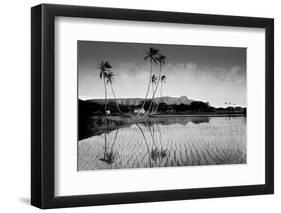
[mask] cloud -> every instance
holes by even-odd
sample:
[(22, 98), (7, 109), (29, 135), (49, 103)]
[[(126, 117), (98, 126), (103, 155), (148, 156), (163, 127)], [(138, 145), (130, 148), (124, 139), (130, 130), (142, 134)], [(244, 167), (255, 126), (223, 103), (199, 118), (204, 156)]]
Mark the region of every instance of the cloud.
[[(167, 82), (164, 87), (164, 94), (170, 96), (179, 96), (186, 95), (186, 96), (197, 100), (208, 101), (212, 104), (217, 105), (222, 104), (226, 101), (231, 101), (234, 103), (244, 105), (246, 104), (246, 72), (238, 65), (230, 67), (201, 67), (197, 64), (191, 61), (186, 63), (170, 63), (164, 66), (161, 73), (167, 76)], [(112, 64), (113, 66), (112, 70), (115, 75), (114, 83), (113, 83), (117, 97), (144, 97), (145, 95), (149, 79), (150, 66), (149, 63), (136, 64), (131, 62), (116, 65)], [(104, 97), (103, 84), (99, 77), (98, 73), (94, 74), (92, 71), (91, 75), (84, 76), (84, 78), (78, 79), (82, 86), (79, 86), (79, 93), (86, 94), (90, 97)], [(158, 74), (159, 66), (153, 66), (153, 72)]]
[(204, 82), (209, 83), (215, 83), (219, 82), (224, 81), (224, 83), (238, 83), (245, 82), (246, 76), (245, 71), (244, 73), (240, 66), (234, 66), (229, 68), (221, 67), (201, 67), (193, 62), (188, 62), (186, 63), (169, 64), (163, 69), (163, 73), (166, 73), (168, 79), (169, 78), (173, 78), (181, 79)]

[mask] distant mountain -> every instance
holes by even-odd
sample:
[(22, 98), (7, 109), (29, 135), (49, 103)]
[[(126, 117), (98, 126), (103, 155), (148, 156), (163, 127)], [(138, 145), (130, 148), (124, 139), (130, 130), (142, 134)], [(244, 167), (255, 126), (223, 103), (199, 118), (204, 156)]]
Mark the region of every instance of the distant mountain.
[(179, 97), (171, 97), (165, 96), (160, 99), (159, 97), (158, 101), (156, 98), (156, 101), (157, 103), (162, 102), (166, 103), (168, 105), (176, 104), (177, 105), (184, 104), (188, 105), (192, 103), (193, 102), (195, 101), (190, 99), (189, 100), (186, 96), (182, 96), (178, 98)]
[[(165, 103), (168, 105), (178, 105), (182, 104), (189, 105), (195, 100), (188, 99), (186, 96), (176, 97), (163, 96), (162, 98), (157, 97), (154, 99), (156, 103), (164, 102)], [(117, 100), (118, 104), (123, 105), (134, 105), (132, 106), (140, 105), (143, 100), (144, 102), (144, 98), (118, 98)], [(91, 100), (86, 100), (86, 102), (91, 103), (105, 104), (104, 103), (104, 99), (89, 99)], [(113, 99), (107, 99), (108, 103), (111, 102), (115, 102), (115, 100)], [(147, 100), (152, 100), (150, 99), (149, 99)]]

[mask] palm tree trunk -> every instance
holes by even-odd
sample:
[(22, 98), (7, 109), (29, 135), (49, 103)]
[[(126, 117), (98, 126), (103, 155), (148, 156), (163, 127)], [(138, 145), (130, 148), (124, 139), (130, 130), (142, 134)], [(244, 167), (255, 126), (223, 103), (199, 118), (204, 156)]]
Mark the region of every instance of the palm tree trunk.
[(150, 74), (148, 86), (145, 98), (144, 97), (144, 101), (142, 105), (141, 109), (138, 113), (137, 116), (139, 116), (139, 113), (140, 115), (142, 109), (144, 109), (145, 104), (149, 93), (151, 81), (152, 81), (151, 76), (152, 78), (152, 59), (150, 59), (151, 66), (150, 67)]
[[(154, 84), (152, 84), (152, 99), (150, 105), (152, 106), (152, 110), (154, 106), (154, 101), (153, 103), (154, 99)], [(148, 112), (150, 110), (149, 108)]]
[[(163, 83), (161, 82), (160, 96), (160, 99), (161, 101), (162, 95)], [(157, 111), (159, 107), (159, 104), (162, 102), (160, 101), (155, 110), (151, 113), (154, 114), (157, 112)]]
[(118, 110), (121, 115), (122, 113), (122, 111), (121, 111), (117, 102), (117, 100), (113, 87), (111, 82), (110, 84), (111, 88), (113, 96), (114, 96), (115, 102)]
[(149, 113), (150, 108), (151, 109), (155, 95), (157, 91), (159, 85), (162, 68), (162, 66), (160, 63), (159, 76), (158, 74), (158, 79), (155, 90), (153, 93), (152, 100), (148, 109), (147, 113)]
[(154, 83), (152, 83), (152, 94), (151, 103), (150, 101), (149, 107), (145, 114), (147, 114), (145, 115), (149, 114), (149, 112), (153, 104), (154, 96)]
[(107, 116), (106, 108), (107, 106), (107, 90), (105, 80), (105, 76), (103, 75), (104, 86), (105, 92), (105, 116)]
[(118, 133), (119, 129), (117, 129), (115, 135), (113, 143), (111, 147), (110, 153), (111, 152), (113, 152), (114, 145), (115, 145)]
[(106, 159), (107, 147), (107, 136), (106, 138), (107, 134), (105, 131), (104, 138), (105, 142), (104, 151), (104, 159)]
[(151, 107), (150, 106), (153, 105), (153, 101), (154, 89), (154, 84), (152, 81), (152, 96), (151, 100), (150, 105), (148, 109), (147, 114), (149, 112)]
[(152, 83), (152, 97), (154, 93), (154, 83)]

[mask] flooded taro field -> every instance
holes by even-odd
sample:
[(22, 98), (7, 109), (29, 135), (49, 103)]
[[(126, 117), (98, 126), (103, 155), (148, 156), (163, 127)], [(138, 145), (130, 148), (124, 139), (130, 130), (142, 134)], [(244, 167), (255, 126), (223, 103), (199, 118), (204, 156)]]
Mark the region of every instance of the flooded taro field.
[(78, 141), (78, 171), (87, 170), (115, 169), (136, 168), (165, 167), (186, 166), (212, 165), (233, 164), (245, 164), (247, 151), (246, 140), (246, 117), (174, 117), (176, 118), (158, 119), (152, 119), (148, 122), (137, 123), (106, 132)]

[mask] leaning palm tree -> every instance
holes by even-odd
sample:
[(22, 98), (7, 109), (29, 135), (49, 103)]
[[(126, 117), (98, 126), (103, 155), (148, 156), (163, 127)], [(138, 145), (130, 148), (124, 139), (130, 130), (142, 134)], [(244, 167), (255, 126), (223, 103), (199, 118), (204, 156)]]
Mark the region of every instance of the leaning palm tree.
[(107, 90), (106, 83), (105, 78), (106, 80), (106, 75), (112, 67), (108, 61), (101, 61), (99, 65), (100, 73), (100, 79), (103, 79), (104, 84), (105, 98), (105, 116), (107, 116), (106, 108), (107, 106)]
[(159, 51), (160, 50), (151, 47), (147, 53), (146, 51), (146, 57), (145, 55), (144, 60), (150, 60), (150, 73), (148, 85), (146, 93), (141, 109), (138, 113), (137, 115), (138, 117), (141, 112), (141, 111), (144, 107), (149, 93), (151, 83), (152, 75), (152, 69), (153, 63), (157, 63), (157, 58)]
[(122, 114), (122, 112), (119, 107), (115, 93), (113, 87), (113, 79), (115, 75), (114, 74), (111, 70), (110, 72), (106, 73), (105, 77), (107, 80), (107, 84), (110, 84), (111, 90), (115, 100), (116, 106), (120, 114)]
[[(161, 83), (160, 96), (160, 100), (162, 98), (163, 84), (167, 82), (166, 81), (167, 77), (164, 75), (162, 75), (161, 78)], [(159, 103), (156, 108), (152, 113), (153, 114), (155, 114), (157, 112), (159, 105)]]
[(155, 94), (155, 92), (156, 88), (154, 91), (154, 85), (156, 85), (158, 81), (157, 80), (158, 78), (155, 73), (154, 75), (153, 73), (151, 81), (152, 83), (152, 98), (148, 109), (146, 113), (147, 114), (148, 114), (150, 110), (153, 105), (153, 101)]
[(158, 62), (160, 66), (159, 67), (158, 81), (157, 81), (155, 90), (154, 91), (152, 96), (152, 100), (149, 107), (148, 111), (152, 108), (153, 110), (152, 104), (153, 106), (155, 95), (156, 94), (159, 84), (159, 83), (161, 79), (162, 67), (167, 63), (166, 60), (166, 56), (159, 54), (156, 59), (157, 59)]

